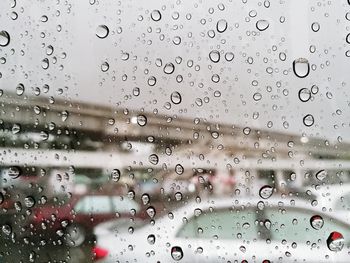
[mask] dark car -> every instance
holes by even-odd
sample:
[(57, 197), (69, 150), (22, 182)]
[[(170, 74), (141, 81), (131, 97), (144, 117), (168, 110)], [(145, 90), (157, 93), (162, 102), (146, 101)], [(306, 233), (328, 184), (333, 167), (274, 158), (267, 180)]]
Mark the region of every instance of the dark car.
[(28, 226), (32, 233), (42, 238), (48, 238), (53, 241), (56, 238), (61, 238), (70, 246), (81, 246), (86, 240), (91, 240), (92, 236), (93, 227), (101, 223), (112, 219), (123, 218), (144, 218), (144, 213), (140, 212), (140, 206), (135, 200), (125, 197), (115, 195), (101, 194), (88, 194), (86, 195), (74, 196), (67, 201), (62, 203), (47, 203), (36, 207), (32, 209), (32, 214), (29, 218)]

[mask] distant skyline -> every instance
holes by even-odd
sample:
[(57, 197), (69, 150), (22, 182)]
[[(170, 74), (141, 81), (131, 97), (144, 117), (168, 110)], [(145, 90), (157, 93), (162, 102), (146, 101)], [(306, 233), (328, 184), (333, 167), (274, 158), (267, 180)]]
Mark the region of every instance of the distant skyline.
[[(0, 89), (15, 92), (18, 84), (23, 83), (25, 90), (24, 95), (32, 96), (36, 87), (40, 88), (42, 96), (86, 102), (152, 112), (156, 110), (162, 114), (204, 118), (211, 122), (225, 123), (264, 129), (325, 138), (335, 142), (339, 136), (350, 142), (349, 79), (350, 57), (344, 55), (350, 48), (346, 40), (350, 23), (345, 17), (349, 7), (346, 1), (326, 2), (319, 5), (313, 2), (298, 0), (279, 2), (270, 1), (269, 8), (254, 1), (222, 1), (222, 5), (208, 1), (146, 1), (97, 1), (88, 0), (84, 1), (63, 1), (59, 3), (50, 1), (17, 1), (16, 7), (11, 7), (11, 1), (1, 1), (0, 28), (10, 34), (10, 45), (0, 47), (0, 58), (4, 58), (0, 65)], [(293, 72), (293, 61), (300, 58), (306, 58), (311, 64), (310, 74), (304, 78), (298, 78)], [(299, 100), (299, 90), (307, 88), (305, 94), (307, 102)], [(319, 88), (308, 101), (308, 92), (314, 84)], [(314, 124), (309, 117), (306, 127), (303, 122), (304, 117), (313, 115)], [(50, 85), (49, 91), (44, 94), (44, 84)], [(171, 94), (175, 93), (177, 97), (171, 102)]]

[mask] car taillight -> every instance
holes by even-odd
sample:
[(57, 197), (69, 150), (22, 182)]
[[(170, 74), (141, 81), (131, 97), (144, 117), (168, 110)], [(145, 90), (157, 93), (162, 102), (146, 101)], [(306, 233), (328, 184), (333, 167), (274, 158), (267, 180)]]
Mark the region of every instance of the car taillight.
[(105, 249), (97, 246), (92, 249), (93, 259), (93, 260), (97, 260), (102, 259), (106, 257), (107, 257), (108, 253), (108, 250)]

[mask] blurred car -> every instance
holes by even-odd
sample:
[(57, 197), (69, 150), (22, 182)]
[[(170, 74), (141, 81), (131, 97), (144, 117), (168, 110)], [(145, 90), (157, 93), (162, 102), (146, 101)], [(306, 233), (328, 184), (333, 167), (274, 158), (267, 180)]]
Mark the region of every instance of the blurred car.
[[(96, 242), (92, 252), (96, 262), (172, 262), (176, 261), (187, 262), (326, 262), (349, 262), (350, 224), (331, 216), (312, 206), (309, 201), (285, 199), (283, 201), (271, 198), (267, 200), (257, 199), (244, 199), (237, 200), (224, 198), (204, 201), (199, 203), (193, 202), (171, 212), (167, 216), (157, 219), (154, 224), (148, 224), (140, 228), (134, 227), (133, 222), (125, 226), (115, 226), (114, 228), (107, 224), (95, 228)], [(125, 229), (135, 229), (131, 232)]]
[(73, 247), (82, 245), (87, 240), (91, 240), (93, 233), (93, 227), (103, 222), (113, 219), (119, 218), (142, 217), (140, 210), (140, 206), (136, 201), (129, 198), (115, 195), (99, 194), (92, 194), (86, 195), (75, 196), (71, 198), (65, 204), (46, 204), (33, 208), (33, 214), (30, 218), (29, 224), (35, 235), (42, 237), (52, 236), (53, 232), (62, 237), (68, 245)]
[(319, 206), (323, 207), (326, 209), (331, 211), (337, 215), (337, 217), (340, 217), (350, 222), (350, 184), (336, 184), (332, 185), (319, 185), (312, 187), (306, 187), (305, 192), (309, 195), (313, 195)]

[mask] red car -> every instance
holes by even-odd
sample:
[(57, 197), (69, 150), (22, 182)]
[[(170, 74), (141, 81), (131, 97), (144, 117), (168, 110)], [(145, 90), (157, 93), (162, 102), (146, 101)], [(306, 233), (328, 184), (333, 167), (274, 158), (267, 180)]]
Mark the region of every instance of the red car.
[(69, 246), (80, 246), (87, 240), (92, 238), (93, 227), (102, 222), (118, 218), (129, 218), (133, 217), (140, 218), (145, 218), (145, 213), (141, 213), (140, 205), (134, 200), (127, 197), (123, 197), (114, 195), (100, 194), (93, 194), (89, 195), (74, 196), (65, 203), (61, 204), (49, 204), (39, 205), (32, 209), (33, 212), (29, 222), (30, 231), (33, 235), (41, 237), (48, 237), (53, 240), (52, 232), (56, 233), (56, 237), (62, 237)]

